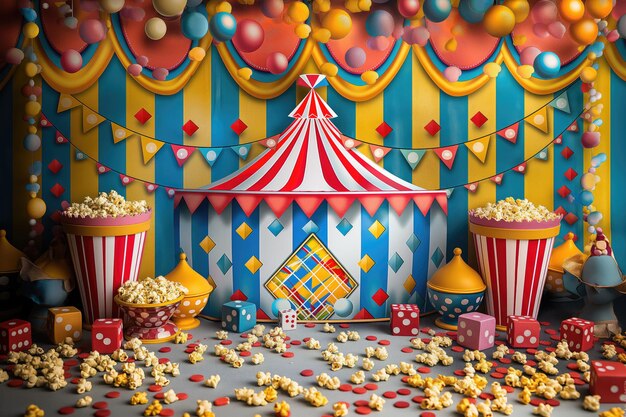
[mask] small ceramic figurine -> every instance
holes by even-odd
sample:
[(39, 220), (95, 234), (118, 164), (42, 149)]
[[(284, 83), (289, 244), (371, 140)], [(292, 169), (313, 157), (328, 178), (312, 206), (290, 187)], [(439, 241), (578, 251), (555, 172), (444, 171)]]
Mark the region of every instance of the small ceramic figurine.
[(579, 317), (595, 322), (594, 333), (596, 337), (607, 338), (621, 332), (617, 318), (613, 310), (613, 300), (626, 292), (626, 283), (617, 262), (614, 258), (610, 243), (604, 234), (601, 228), (597, 228), (596, 241), (592, 244), (589, 257), (585, 259), (584, 255), (578, 255), (566, 260), (563, 265), (565, 286), (568, 290), (585, 297), (585, 305)]

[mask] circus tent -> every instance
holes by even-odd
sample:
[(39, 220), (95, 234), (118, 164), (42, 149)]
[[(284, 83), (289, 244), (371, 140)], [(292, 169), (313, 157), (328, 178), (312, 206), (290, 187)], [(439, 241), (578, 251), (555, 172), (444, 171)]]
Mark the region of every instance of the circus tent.
[(298, 83), (311, 89), (289, 116), (295, 120), (277, 137), (265, 139), (267, 150), (241, 169), (201, 190), (177, 190), (175, 199), (178, 216), (177, 228), (180, 246), (188, 253), (195, 268), (207, 272), (216, 287), (204, 313), (218, 317), (220, 305), (231, 299), (246, 299), (255, 303), (260, 317), (274, 318), (271, 306), (276, 298), (288, 298), (297, 309), (301, 319), (367, 319), (388, 317), (390, 303), (417, 302), (424, 311), (427, 307), (425, 293), (427, 279), (439, 266), (446, 250), (445, 238), (447, 202), (445, 191), (426, 191), (393, 175), (368, 159), (350, 145), (353, 140), (344, 136), (330, 119), (338, 116), (314, 89), (325, 84), (324, 75), (303, 74)]

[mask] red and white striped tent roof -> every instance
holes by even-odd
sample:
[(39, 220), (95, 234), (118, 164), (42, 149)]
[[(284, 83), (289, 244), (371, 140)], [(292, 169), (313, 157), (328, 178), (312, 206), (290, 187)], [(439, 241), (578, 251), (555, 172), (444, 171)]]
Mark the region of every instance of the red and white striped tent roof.
[(176, 190), (176, 205), (183, 199), (192, 213), (206, 197), (219, 214), (235, 198), (247, 215), (251, 214), (261, 201), (265, 201), (278, 218), (294, 200), (310, 217), (325, 199), (341, 218), (356, 198), (372, 216), (385, 199), (399, 215), (412, 199), (425, 215), (435, 200), (447, 212), (447, 199), (445, 191), (426, 191), (389, 173), (354, 149), (348, 149), (343, 145), (347, 139), (329, 119), (338, 116), (313, 88), (324, 82), (324, 75), (301, 75), (298, 85), (307, 85), (311, 90), (303, 100), (289, 115), (295, 119), (279, 136), (275, 146), (266, 150), (243, 168), (201, 190)]

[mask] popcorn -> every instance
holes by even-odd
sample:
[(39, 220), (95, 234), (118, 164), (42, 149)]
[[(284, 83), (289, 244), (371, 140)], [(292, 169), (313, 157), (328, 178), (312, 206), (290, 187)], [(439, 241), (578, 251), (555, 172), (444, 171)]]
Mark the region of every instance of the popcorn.
[(246, 402), (248, 405), (255, 406), (262, 406), (267, 405), (267, 402), (265, 398), (265, 393), (262, 391), (258, 393), (253, 393), (252, 395), (247, 398)]
[(103, 192), (94, 198), (88, 196), (84, 198), (83, 203), (74, 203), (62, 212), (63, 215), (72, 218), (105, 218), (125, 216), (135, 216), (151, 211), (145, 200), (133, 201), (128, 201), (114, 190), (111, 190), (108, 194)]
[(125, 302), (135, 304), (159, 304), (175, 300), (181, 296), (188, 293), (188, 289), (181, 284), (177, 282), (170, 281), (160, 275), (156, 278), (147, 277), (140, 281), (128, 281), (118, 289), (118, 295), (119, 299)]
[(176, 336), (174, 340), (174, 343), (179, 344), (183, 344), (187, 342), (188, 338), (188, 334), (182, 331), (180, 331)]
[(377, 382), (382, 381), (386, 381), (389, 379), (390, 375), (386, 372), (385, 368), (381, 368), (383, 369), (379, 369), (376, 373), (372, 374), (372, 380)]
[(347, 332), (348, 340), (352, 341), (356, 341), (360, 340), (360, 336), (358, 332), (356, 331), (349, 331)]
[(317, 350), (321, 349), (321, 345), (319, 341), (313, 338), (310, 338), (306, 340), (305, 345), (308, 349), (313, 350)]
[(212, 375), (207, 378), (205, 382), (205, 386), (212, 388), (216, 388), (219, 383), (221, 379), (220, 375)]
[(355, 367), (357, 362), (358, 362), (358, 356), (351, 353), (348, 353), (344, 358), (344, 365), (347, 367), (351, 368)]
[(363, 370), (367, 371), (371, 371), (373, 368), (375, 364), (374, 361), (368, 358), (364, 358), (362, 361), (362, 366)]
[(373, 393), (370, 397), (369, 402), (369, 406), (370, 408), (378, 411), (382, 411), (385, 401), (383, 398)]
[(514, 361), (519, 363), (523, 365), (527, 363), (527, 358), (525, 354), (519, 351), (517, 351), (512, 355), (511, 359)]
[(270, 372), (266, 372), (258, 371), (256, 375), (257, 381), (257, 385), (260, 386), (271, 385), (272, 383), (272, 377)]
[(164, 393), (163, 399), (166, 404), (170, 404), (175, 402), (178, 401), (178, 397), (173, 389), (170, 389)]
[(265, 398), (267, 402), (272, 402), (276, 401), (278, 393), (277, 393), (276, 389), (271, 386), (267, 386), (263, 391), (265, 395)]
[(274, 406), (274, 412), (276, 416), (277, 417), (289, 417), (290, 415), (290, 408), (289, 404), (284, 401), (279, 402), (281, 403), (276, 403)]
[(412, 338), (410, 342), (413, 348), (422, 350), (423, 349), (425, 348), (426, 344), (419, 338)]
[(531, 400), (531, 392), (528, 387), (524, 387), (522, 391), (519, 393), (518, 397), (518, 401), (523, 404), (529, 404)]
[(615, 346), (610, 344), (603, 344), (601, 348), (602, 352), (602, 356), (606, 359), (610, 359), (614, 358), (617, 354), (617, 352)]
[(550, 417), (553, 410), (553, 407), (548, 404), (544, 403), (540, 403), (538, 406), (533, 409), (533, 413), (542, 417)]
[(162, 410), (163, 408), (159, 401), (160, 400), (153, 400), (151, 404), (145, 409), (143, 415), (146, 416), (158, 416)]
[(501, 344), (502, 345), (498, 345), (492, 355), (492, 359), (500, 359), (504, 358), (509, 351), (509, 349), (507, 345)]
[(345, 402), (339, 402), (334, 404), (333, 405), (334, 417), (342, 417), (347, 415), (348, 413), (348, 408)]
[(130, 404), (133, 405), (140, 405), (147, 404), (148, 400), (147, 393), (145, 392), (136, 392), (131, 396), (130, 400)]
[(580, 398), (580, 394), (576, 389), (575, 385), (573, 384), (568, 384), (561, 390), (559, 394), (560, 398), (564, 399), (565, 400), (575, 400)]
[(618, 407), (614, 407), (610, 409), (599, 413), (599, 417), (623, 417), (625, 413), (624, 409)]
[(252, 348), (252, 343), (248, 342), (245, 342), (238, 344), (236, 348), (237, 351), (250, 351)]
[(359, 385), (363, 383), (365, 379), (365, 373), (362, 371), (357, 371), (350, 376), (350, 381), (354, 384)]
[(482, 373), (488, 373), (491, 369), (493, 365), (494, 364), (490, 361), (486, 361), (485, 359), (481, 359), (479, 362), (474, 365), (475, 370)]
[(333, 377), (331, 378), (328, 374), (324, 373), (319, 374), (321, 375), (316, 376), (316, 380), (319, 386), (325, 388), (332, 390), (334, 390), (338, 389), (341, 384), (339, 378), (337, 377)]
[(417, 372), (414, 367), (413, 364), (405, 362), (400, 362), (399, 367), (400, 371), (402, 374), (412, 376), (410, 375), (415, 375)]
[(196, 415), (198, 417), (215, 417), (215, 415), (212, 411), (212, 403), (206, 400), (197, 400)]
[(338, 342), (343, 343), (347, 342), (348, 341), (348, 337), (347, 333), (343, 332), (341, 332), (337, 335), (336, 339)]
[(538, 221), (546, 221), (555, 220), (559, 218), (557, 214), (540, 205), (537, 206), (526, 199), (515, 199), (512, 197), (508, 197), (495, 203), (488, 203), (487, 206), (470, 210), (470, 216), (474, 216), (483, 219), (495, 220), (509, 222)]
[(590, 365), (586, 362), (580, 359), (579, 358), (576, 362), (578, 367), (578, 370), (582, 372), (586, 372), (590, 371)]
[(265, 330), (265, 326), (261, 324), (256, 324), (250, 332), (250, 334), (251, 334), (258, 337), (262, 337)]
[(75, 405), (76, 408), (82, 408), (90, 406), (92, 404), (93, 400), (91, 396), (80, 397), (76, 402)]
[(80, 378), (78, 382), (76, 388), (76, 392), (80, 394), (84, 394), (86, 392), (91, 391), (92, 387), (92, 383), (84, 378)]
[(311, 387), (311, 388), (303, 390), (303, 395), (305, 400), (310, 404), (315, 407), (320, 407), (325, 405), (328, 403), (328, 399), (319, 391), (315, 387)]
[(224, 330), (220, 330), (216, 331), (215, 335), (218, 340), (224, 340), (228, 339), (228, 332)]
[(383, 346), (379, 346), (378, 348), (377, 346), (374, 352), (374, 356), (378, 359), (381, 360), (385, 360), (387, 359), (389, 355), (386, 348)]
[(400, 370), (398, 366), (394, 364), (387, 364), (384, 369), (387, 374), (392, 375), (398, 375), (400, 372)]
[(41, 409), (36, 405), (30, 404), (27, 408), (25, 412), (24, 417), (44, 417), (45, 413), (43, 409)]
[(457, 405), (456, 410), (457, 408), (457, 412), (461, 413), (466, 417), (479, 417), (479, 412), (475, 404), (471, 403), (468, 398), (463, 398)]
[(330, 333), (335, 333), (335, 327), (326, 322), (322, 328), (323, 332)]
[(263, 354), (259, 352), (260, 353), (255, 353), (251, 358), (251, 362), (256, 365), (259, 365), (263, 363), (265, 359)]
[(600, 406), (600, 401), (601, 397), (598, 395), (589, 395), (584, 397), (582, 408), (588, 411), (593, 411), (595, 412), (599, 410)]
[(247, 402), (248, 398), (249, 398), (254, 394), (254, 390), (246, 387), (242, 387), (244, 388), (236, 388), (234, 391), (236, 399), (239, 401)]
[(188, 355), (188, 359), (191, 364), (196, 364), (196, 363), (204, 360), (204, 358), (202, 354), (195, 350)]

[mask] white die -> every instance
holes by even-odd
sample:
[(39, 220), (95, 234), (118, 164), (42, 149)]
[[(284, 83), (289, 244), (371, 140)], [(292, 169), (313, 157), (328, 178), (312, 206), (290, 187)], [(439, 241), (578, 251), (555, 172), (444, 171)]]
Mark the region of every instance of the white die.
[(284, 331), (293, 330), (297, 329), (297, 315), (295, 310), (291, 309), (286, 309), (279, 312), (279, 320), (281, 327)]

